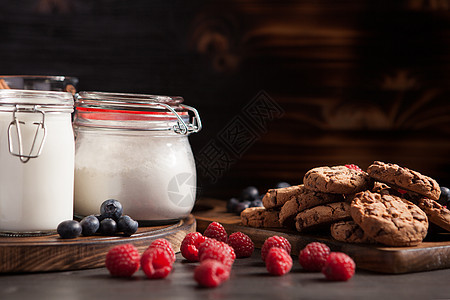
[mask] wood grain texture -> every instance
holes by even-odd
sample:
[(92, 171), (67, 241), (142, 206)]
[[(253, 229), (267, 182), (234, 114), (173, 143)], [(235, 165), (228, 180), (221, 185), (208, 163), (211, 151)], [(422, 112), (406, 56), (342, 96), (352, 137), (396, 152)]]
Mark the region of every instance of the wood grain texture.
[[(377, 6), (364, 1), (351, 1), (335, 6), (328, 1), (308, 2), (283, 2), (279, 5), (268, 5), (267, 1), (253, 1), (249, 4), (236, 0), (226, 9), (216, 4), (210, 5), (198, 13), (194, 23), (193, 43), (200, 54), (206, 49), (212, 65), (219, 70), (227, 69), (245, 83), (240, 86), (242, 92), (251, 87), (261, 86), (284, 110), (283, 117), (269, 122), (265, 132), (259, 132), (257, 139), (248, 150), (234, 157), (226, 172), (217, 173), (221, 179), (211, 186), (216, 194), (232, 197), (247, 185), (256, 185), (264, 189), (271, 188), (278, 181), (284, 180), (300, 185), (302, 176), (309, 169), (316, 166), (345, 164), (351, 162), (365, 168), (375, 159), (402, 164), (435, 178), (444, 186), (450, 184), (448, 174), (450, 141), (443, 136), (448, 136), (450, 121), (448, 95), (448, 75), (435, 76), (450, 67), (440, 60), (449, 55), (442, 50), (449, 48), (448, 40), (429, 32), (448, 32), (449, 11), (432, 1), (423, 1), (422, 6), (414, 1), (404, 1)], [(208, 188), (208, 176), (201, 176), (201, 182)], [(224, 65), (217, 67), (219, 57), (234, 59), (223, 59)], [(236, 93), (235, 98), (245, 99), (243, 94)]]
[(104, 266), (105, 254), (113, 247), (120, 244), (130, 243), (136, 246), (141, 254), (150, 245), (153, 240), (160, 238), (164, 238), (168, 240), (176, 252), (179, 252), (181, 243), (187, 233), (196, 231), (196, 222), (193, 216), (189, 216), (175, 224), (163, 226), (145, 227), (139, 228), (136, 234), (130, 237), (116, 236), (99, 236), (81, 237), (74, 239), (62, 239), (57, 235), (34, 237), (0, 237), (0, 273), (38, 272), (47, 271), (55, 271), (85, 269), (100, 267)]
[[(79, 77), (79, 90), (90, 90), (172, 95), (180, 95), (200, 112), (205, 128), (189, 138), (197, 155), (213, 140), (219, 137), (250, 101), (263, 89), (286, 112), (279, 118), (271, 120), (263, 130), (257, 131), (250, 146), (231, 158), (231, 163), (216, 173), (217, 179), (214, 183), (200, 171), (198, 178), (204, 196), (227, 198), (235, 195), (247, 185), (256, 185), (262, 189), (268, 189), (281, 179), (296, 185), (308, 169), (316, 166), (355, 163), (364, 168), (375, 160), (398, 163), (434, 178), (443, 186), (450, 186), (450, 142), (448, 138), (450, 131), (450, 41), (450, 20), (449, 1), (419, 0), (392, 1), (380, 4), (369, 1), (351, 0), (337, 4), (332, 0), (309, 1), (228, 0), (208, 1), (137, 0), (130, 2), (115, 0), (0, 0), (0, 66), (2, 74), (58, 74)], [(208, 164), (208, 170), (214, 170), (214, 164)]]
[(450, 234), (441, 234), (433, 239), (433, 241), (427, 240), (415, 247), (389, 247), (377, 245), (343, 243), (335, 240), (328, 234), (324, 235), (315, 235), (301, 234), (291, 230), (276, 228), (254, 228), (243, 226), (240, 222), (239, 216), (231, 213), (226, 213), (226, 209), (223, 201), (205, 198), (199, 201), (199, 205), (202, 209), (194, 213), (197, 221), (198, 231), (203, 232), (212, 221), (220, 222), (225, 228), (228, 234), (238, 231), (245, 233), (251, 237), (256, 247), (260, 248), (268, 237), (275, 235), (283, 236), (289, 240), (292, 246), (292, 254), (295, 255), (309, 243), (315, 241), (319, 241), (328, 245), (332, 251), (338, 251), (345, 252), (353, 258), (358, 268), (383, 273), (398, 274), (433, 270), (438, 269), (450, 268)]

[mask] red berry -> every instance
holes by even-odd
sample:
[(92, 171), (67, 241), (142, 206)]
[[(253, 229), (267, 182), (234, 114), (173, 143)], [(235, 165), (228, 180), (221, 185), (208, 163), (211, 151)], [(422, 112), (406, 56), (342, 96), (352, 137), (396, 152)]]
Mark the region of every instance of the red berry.
[(261, 256), (263, 261), (265, 261), (266, 256), (270, 249), (270, 248), (275, 247), (283, 248), (289, 255), (291, 251), (291, 245), (289, 241), (285, 238), (280, 236), (275, 235), (266, 239), (261, 249)]
[(211, 222), (205, 230), (203, 234), (206, 237), (212, 238), (217, 240), (223, 242), (227, 243), (228, 237), (227, 233), (223, 226), (220, 223), (216, 222)]
[(188, 260), (194, 262), (199, 260), (198, 251), (198, 247), (207, 239), (201, 233), (197, 232), (191, 232), (186, 235), (181, 244), (180, 249), (182, 256)]
[(233, 264), (236, 257), (235, 253), (232, 247), (227, 244), (223, 242), (218, 241), (214, 239), (209, 239), (200, 245), (199, 250), (199, 259), (201, 262), (205, 260), (212, 259), (216, 260), (227, 266), (231, 268), (232, 264)]
[(330, 248), (326, 245), (322, 243), (318, 242), (313, 242), (308, 244), (305, 248), (300, 251), (299, 256), (299, 262), (303, 269), (310, 271), (314, 271), (319, 272), (321, 271), (330, 252)]
[(235, 232), (230, 235), (228, 240), (228, 244), (233, 248), (236, 255), (236, 257), (240, 258), (249, 257), (251, 256), (254, 250), (254, 244), (250, 237), (247, 235), (241, 232)]
[(341, 281), (345, 281), (349, 279), (354, 275), (356, 266), (354, 260), (344, 253), (338, 252), (331, 252), (328, 257), (322, 270), (322, 272), (328, 280)]
[(161, 248), (156, 247), (147, 250), (143, 253), (141, 259), (141, 263), (142, 269), (147, 277), (147, 278), (151, 279), (155, 279), (164, 278), (171, 272), (173, 265), (172, 258), (170, 254), (166, 250)]
[(116, 246), (109, 250), (106, 256), (105, 263), (106, 267), (112, 276), (119, 277), (130, 277), (139, 269), (140, 263), (140, 257), (139, 253), (137, 249), (134, 245), (130, 244), (124, 244)]
[(229, 279), (230, 273), (230, 269), (226, 266), (216, 260), (210, 259), (202, 261), (200, 265), (195, 268), (194, 274), (194, 278), (199, 285), (206, 287), (216, 287), (221, 284), (225, 281)]
[(354, 164), (348, 164), (344, 166), (350, 169), (362, 172), (362, 169), (358, 166)]
[(405, 190), (401, 189), (397, 189), (398, 192), (402, 195), (406, 194), (408, 192)]
[(175, 262), (176, 258), (176, 256), (171, 244), (168, 240), (161, 238), (153, 241), (147, 249), (147, 250), (153, 248), (161, 248), (166, 250), (169, 254), (172, 259), (172, 262)]
[(281, 276), (287, 273), (291, 270), (293, 263), (291, 256), (282, 248), (276, 247), (272, 247), (268, 253), (265, 261), (266, 267), (269, 273), (277, 276)]

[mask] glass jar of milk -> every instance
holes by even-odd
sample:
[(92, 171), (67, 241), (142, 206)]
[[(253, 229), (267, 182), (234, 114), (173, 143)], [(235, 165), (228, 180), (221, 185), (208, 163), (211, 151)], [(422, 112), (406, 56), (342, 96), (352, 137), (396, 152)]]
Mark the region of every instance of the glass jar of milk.
[(201, 122), (197, 111), (192, 107), (182, 104), (182, 97), (94, 92), (81, 92), (76, 95), (74, 125), (76, 138), (75, 165), (75, 189), (74, 194), (75, 214), (81, 217), (98, 213), (101, 203), (108, 199), (115, 199), (121, 202), (125, 214), (138, 221), (141, 225), (166, 224), (188, 216), (194, 205), (196, 193), (196, 172), (194, 158), (188, 139), (189, 134), (198, 132), (201, 128)]
[(74, 139), (71, 115), (73, 111), (73, 95), (65, 92), (5, 89), (0, 91), (0, 181), (1, 185), (0, 194), (0, 235), (30, 235), (52, 233), (56, 232), (57, 225), (62, 221), (73, 218), (74, 147)]

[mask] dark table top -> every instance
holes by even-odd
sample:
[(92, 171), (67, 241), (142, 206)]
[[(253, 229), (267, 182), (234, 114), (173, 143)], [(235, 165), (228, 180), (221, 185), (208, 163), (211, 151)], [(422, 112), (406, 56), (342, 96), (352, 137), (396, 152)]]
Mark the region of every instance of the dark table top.
[(167, 278), (159, 280), (147, 280), (141, 269), (130, 279), (111, 278), (106, 268), (73, 271), (27, 274), (6, 274), (0, 275), (0, 299), (66, 299), (106, 299), (110, 300), (121, 299), (246, 299), (384, 299), (450, 299), (450, 269), (399, 275), (393, 275), (374, 273), (358, 270), (353, 278), (346, 282), (332, 282), (326, 281), (321, 273), (310, 273), (303, 271), (295, 256), (293, 268), (289, 274), (281, 277), (275, 277), (268, 274), (257, 250), (251, 258), (238, 259), (233, 266), (230, 279), (217, 288), (208, 289), (199, 287), (192, 277), (195, 266), (199, 263), (187, 263), (179, 253), (172, 272)]

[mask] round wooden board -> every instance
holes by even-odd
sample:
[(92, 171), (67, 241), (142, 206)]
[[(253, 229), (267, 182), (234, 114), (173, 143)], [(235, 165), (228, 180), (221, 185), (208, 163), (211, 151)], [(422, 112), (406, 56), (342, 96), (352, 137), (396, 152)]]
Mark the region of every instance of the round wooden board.
[(0, 273), (36, 272), (86, 269), (100, 267), (104, 266), (105, 257), (108, 250), (117, 245), (121, 244), (130, 243), (136, 246), (141, 254), (148, 247), (153, 240), (160, 238), (164, 238), (168, 240), (176, 252), (179, 252), (180, 246), (185, 235), (196, 230), (196, 219), (191, 215), (175, 224), (161, 226), (143, 227), (138, 229), (137, 233), (130, 237), (118, 236), (99, 236), (81, 237), (74, 239), (61, 239), (58, 234), (48, 236), (30, 237), (0, 237)]

